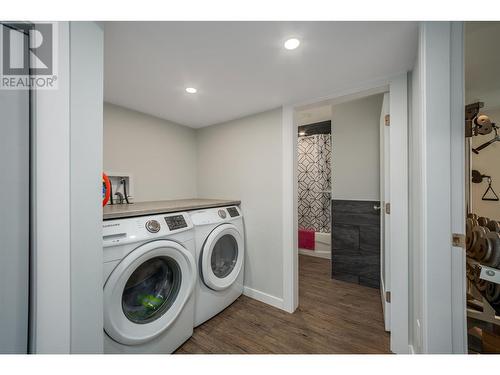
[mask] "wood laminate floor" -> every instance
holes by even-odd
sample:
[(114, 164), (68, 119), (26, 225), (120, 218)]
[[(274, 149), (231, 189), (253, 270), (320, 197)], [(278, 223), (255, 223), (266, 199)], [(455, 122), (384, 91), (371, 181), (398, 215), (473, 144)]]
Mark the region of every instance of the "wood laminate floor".
[(299, 259), (300, 285), (299, 307), (293, 315), (243, 295), (229, 307), (215, 317), (195, 329), (193, 336), (180, 347), (176, 353), (187, 353), (198, 354), (207, 353), (264, 354), (281, 353), (389, 353), (389, 334), (384, 331), (383, 317), (379, 290), (358, 285), (330, 279), (330, 267), (329, 260), (301, 255)]

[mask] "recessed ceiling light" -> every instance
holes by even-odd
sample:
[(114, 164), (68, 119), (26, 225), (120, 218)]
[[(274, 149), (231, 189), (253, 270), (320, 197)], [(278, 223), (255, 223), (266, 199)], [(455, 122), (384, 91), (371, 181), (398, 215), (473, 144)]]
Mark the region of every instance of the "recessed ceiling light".
[(197, 93), (197, 89), (192, 87), (187, 87), (185, 90), (186, 92), (190, 94), (194, 94)]
[(285, 41), (284, 46), (287, 50), (293, 50), (299, 47), (300, 43), (300, 40), (296, 38), (292, 38)]

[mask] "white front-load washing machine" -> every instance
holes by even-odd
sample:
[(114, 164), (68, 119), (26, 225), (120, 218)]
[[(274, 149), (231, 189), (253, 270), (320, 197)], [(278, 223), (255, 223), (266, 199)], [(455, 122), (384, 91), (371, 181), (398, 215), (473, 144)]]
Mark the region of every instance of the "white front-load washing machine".
[(239, 208), (235, 206), (223, 207), (190, 212), (190, 216), (195, 229), (196, 257), (198, 268), (198, 279), (195, 290), (195, 327), (211, 318), (223, 310), (236, 300), (243, 292), (245, 247), (243, 219)]
[(184, 213), (169, 214), (110, 220), (103, 221), (104, 287), (104, 353), (171, 353), (192, 335), (194, 318), (194, 289), (197, 278), (195, 258), (195, 246), (193, 225), (188, 214)]

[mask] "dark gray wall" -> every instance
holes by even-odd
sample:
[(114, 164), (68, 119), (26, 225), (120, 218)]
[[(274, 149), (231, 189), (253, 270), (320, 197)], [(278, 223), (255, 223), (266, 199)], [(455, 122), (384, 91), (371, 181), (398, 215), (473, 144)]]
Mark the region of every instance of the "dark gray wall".
[(380, 201), (333, 200), (332, 201), (332, 278), (377, 288), (380, 286), (380, 210), (375, 210), (373, 206), (380, 206)]

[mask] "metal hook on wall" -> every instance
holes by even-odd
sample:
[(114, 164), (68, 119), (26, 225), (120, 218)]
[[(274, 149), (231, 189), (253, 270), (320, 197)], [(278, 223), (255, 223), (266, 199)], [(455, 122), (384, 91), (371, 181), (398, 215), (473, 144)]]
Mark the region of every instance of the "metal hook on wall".
[[(488, 186), (485, 192), (482, 197), (482, 200), (487, 201), (499, 201), (500, 199), (492, 187), (492, 180), (491, 176), (483, 174), (477, 170), (472, 170), (472, 182), (475, 183), (482, 183), (483, 179), (485, 179), (486, 178), (488, 182)], [(487, 193), (492, 193), (494, 197), (485, 197), (489, 194)]]
[(472, 150), (475, 154), (479, 154), (479, 150), (480, 151), (485, 148), (498, 141), (500, 141), (500, 137), (498, 134), (498, 128), (495, 124), (493, 128), (495, 135), (491, 140), (486, 142), (482, 144), (476, 148), (472, 148)]
[[(486, 177), (488, 181), (488, 187), (482, 197), (482, 200), (487, 201), (498, 201), (500, 200), (498, 196), (492, 187), (492, 179), (490, 176), (486, 176)], [(486, 197), (489, 191), (490, 192), (493, 194), (493, 197), (491, 198)]]

